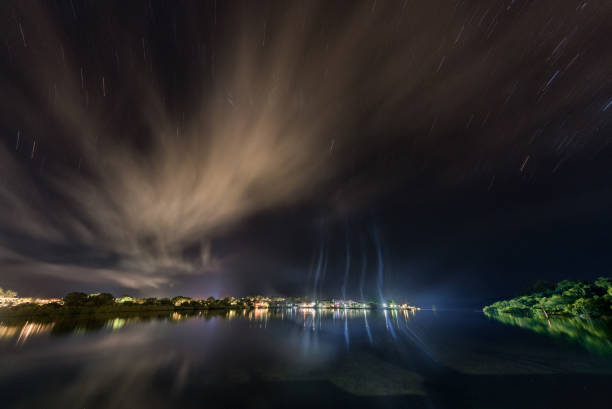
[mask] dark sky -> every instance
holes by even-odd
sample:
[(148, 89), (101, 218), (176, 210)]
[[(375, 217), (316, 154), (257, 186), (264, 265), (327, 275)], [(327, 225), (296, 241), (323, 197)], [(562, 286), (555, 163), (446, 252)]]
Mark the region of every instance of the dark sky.
[(66, 1), (2, 1), (0, 14), (0, 285), (25, 295), (58, 296), (72, 290), (109, 291), (118, 294), (214, 296), (255, 294), (340, 296), (408, 300), (425, 305), (472, 306), (519, 291), (538, 279), (587, 279), (610, 274), (612, 138), (612, 4), (608, 1), (324, 1)]

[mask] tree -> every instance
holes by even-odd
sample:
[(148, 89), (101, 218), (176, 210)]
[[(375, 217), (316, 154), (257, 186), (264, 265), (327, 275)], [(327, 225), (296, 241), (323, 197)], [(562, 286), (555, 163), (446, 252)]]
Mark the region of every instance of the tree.
[(15, 291), (9, 290), (3, 290), (0, 286), (0, 297), (15, 298), (17, 297), (17, 293)]
[(564, 308), (568, 303), (566, 298), (560, 295), (555, 294), (544, 301), (540, 306), (545, 309), (548, 313), (560, 313), (564, 311)]
[(90, 302), (95, 306), (99, 306), (112, 305), (116, 302), (112, 294), (108, 293), (101, 293), (93, 296), (90, 296), (88, 300)]
[[(609, 316), (612, 308), (612, 279), (601, 277), (592, 283), (581, 281), (573, 281), (565, 280), (560, 282), (551, 290), (547, 290), (506, 300), (496, 302), (484, 308), (486, 313), (506, 313), (516, 316), (550, 314), (554, 315)], [(543, 287), (540, 283), (537, 287)]]
[(177, 296), (172, 298), (172, 303), (176, 306), (180, 306), (184, 303), (190, 302), (191, 301), (191, 297)]
[(599, 277), (598, 279), (594, 281), (595, 286), (608, 290), (610, 288), (612, 288), (612, 280), (611, 278), (603, 277)]
[(585, 299), (580, 297), (572, 306), (572, 312), (578, 315), (599, 316), (606, 312), (607, 308), (607, 304), (605, 299), (597, 296), (593, 296), (595, 297)]
[(132, 302), (133, 304), (134, 300), (133, 297), (125, 294), (115, 299), (115, 302), (121, 303)]
[(600, 288), (603, 293), (604, 294), (608, 293), (607, 294), (612, 296), (612, 279), (610, 278), (604, 277), (600, 277), (593, 283), (596, 287)]
[(577, 285), (569, 288), (563, 292), (563, 296), (572, 299), (576, 299), (584, 297), (587, 295), (588, 287), (580, 284)]
[(87, 294), (80, 292), (71, 292), (64, 297), (64, 301), (65, 305), (71, 307), (75, 307), (82, 306), (86, 304), (88, 300), (88, 298)]
[(555, 291), (555, 293), (562, 293), (567, 290), (574, 287), (577, 287), (582, 283), (578, 281), (563, 280), (558, 283), (557, 284)]

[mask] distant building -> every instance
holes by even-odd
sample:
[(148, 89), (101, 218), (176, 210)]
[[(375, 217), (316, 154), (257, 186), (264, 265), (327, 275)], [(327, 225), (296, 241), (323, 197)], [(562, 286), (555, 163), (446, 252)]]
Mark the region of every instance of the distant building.
[(15, 305), (18, 303), (19, 298), (17, 297), (0, 297), (0, 307), (3, 307)]
[(333, 308), (334, 304), (332, 300), (322, 300), (317, 303), (317, 308)]
[(362, 308), (362, 306), (359, 302), (351, 300), (348, 300), (344, 302), (344, 307), (347, 308), (355, 309), (358, 308)]
[(29, 303), (41, 305), (53, 303), (63, 304), (63, 300), (58, 298), (40, 299), (42, 298), (34, 298), (26, 297), (28, 298), (18, 297), (0, 297), (0, 307), (7, 307), (19, 305)]

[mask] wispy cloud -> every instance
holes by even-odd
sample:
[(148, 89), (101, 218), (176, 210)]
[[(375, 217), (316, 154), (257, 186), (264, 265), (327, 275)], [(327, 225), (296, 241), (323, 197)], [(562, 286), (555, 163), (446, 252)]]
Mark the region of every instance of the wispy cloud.
[[(256, 213), (314, 199), (340, 212), (367, 202), (385, 190), (417, 178), (428, 165), (432, 183), (463, 181), (470, 178), (492, 179), (485, 171), (526, 156), (516, 138), (554, 116), (558, 109), (580, 102), (580, 96), (556, 98), (525, 120), (512, 106), (523, 103), (515, 94), (536, 96), (542, 81), (527, 81), (547, 72), (546, 59), (525, 68), (521, 39), (527, 35), (547, 54), (545, 44), (559, 42), (546, 33), (524, 33), (526, 27), (535, 27), (530, 13), (517, 15), (503, 31), (496, 25), (506, 9), (439, 8), (437, 4), (410, 11), (389, 1), (373, 7), (367, 2), (337, 8), (324, 2), (290, 7), (220, 9), (211, 27), (201, 28), (202, 16), (186, 11), (158, 31), (172, 40), (156, 38), (139, 20), (127, 27), (92, 24), (91, 32), (97, 33), (93, 45), (76, 37), (49, 8), (17, 5), (9, 42), (6, 78), (0, 80), (4, 96), (2, 111), (21, 140), (15, 144), (9, 131), (0, 150), (0, 245), (14, 262), (8, 269), (27, 276), (26, 267), (59, 278), (108, 282), (132, 288), (169, 286), (177, 275), (224, 271), (224, 262), (215, 250), (214, 238)], [(449, 138), (452, 129), (465, 129), (467, 121), (474, 133), (465, 138)], [(553, 99), (565, 82), (563, 71), (546, 94)], [(578, 145), (566, 144), (561, 155), (571, 155)], [(526, 72), (524, 82), (515, 78), (519, 67)], [(171, 86), (185, 76), (188, 86)], [(166, 40), (173, 42), (172, 53), (162, 46)]]

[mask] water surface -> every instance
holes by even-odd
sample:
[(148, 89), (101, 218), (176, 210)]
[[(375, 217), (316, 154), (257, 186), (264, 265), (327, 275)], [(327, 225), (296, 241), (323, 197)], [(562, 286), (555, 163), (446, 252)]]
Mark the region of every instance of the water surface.
[(0, 327), (0, 393), (4, 408), (161, 408), (167, 407), (290, 408), (348, 407), (357, 408), (481, 408), (554, 407), (609, 408), (609, 390), (612, 383), (612, 347), (589, 348), (580, 338), (543, 330), (538, 332), (517, 324), (509, 325), (476, 312), (442, 312), (320, 311), (306, 310), (203, 312), (192, 315), (173, 314), (67, 319), (43, 322), (4, 320)]

